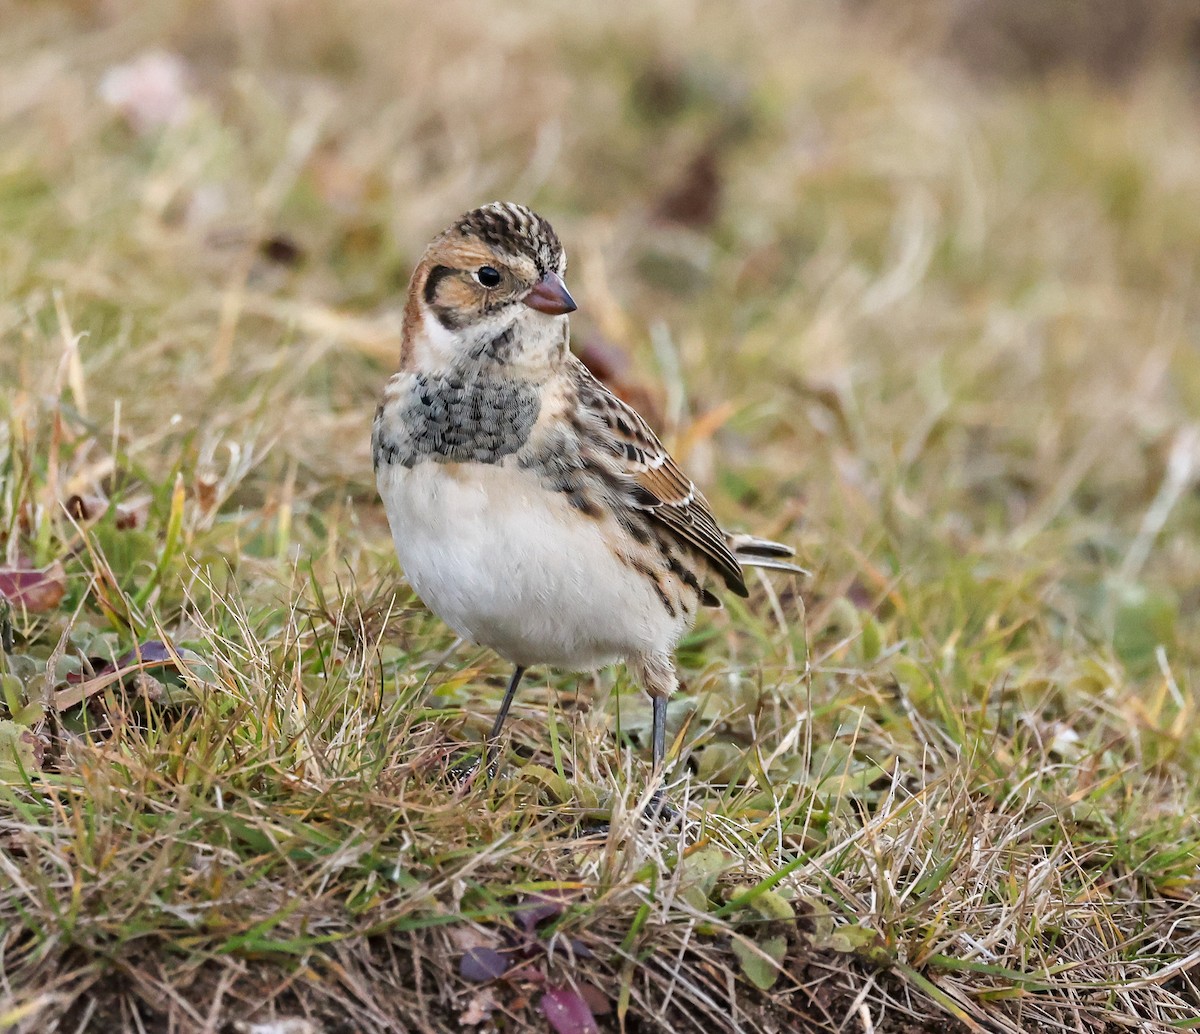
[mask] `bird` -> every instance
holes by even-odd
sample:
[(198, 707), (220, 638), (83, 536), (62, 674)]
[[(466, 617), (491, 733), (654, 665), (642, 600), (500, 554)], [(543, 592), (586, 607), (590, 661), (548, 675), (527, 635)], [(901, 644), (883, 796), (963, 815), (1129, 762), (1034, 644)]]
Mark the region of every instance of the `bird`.
[(787, 545), (722, 530), (705, 499), (641, 416), (594, 377), (569, 348), (569, 314), (578, 308), (565, 283), (567, 258), (552, 224), (522, 204), (496, 201), (464, 213), (428, 244), (409, 280), (399, 343), (399, 370), (388, 379), (372, 425), (372, 453), (377, 485), (405, 578), (425, 605), (462, 638), (489, 648), (514, 667), (485, 747), (489, 767), (522, 678), (533, 665), (585, 672), (623, 661), (652, 700), (652, 763), (655, 774), (663, 772), (667, 700), (679, 686), (673, 653), (702, 606), (721, 606), (716, 589), (747, 597), (746, 566), (804, 574)]

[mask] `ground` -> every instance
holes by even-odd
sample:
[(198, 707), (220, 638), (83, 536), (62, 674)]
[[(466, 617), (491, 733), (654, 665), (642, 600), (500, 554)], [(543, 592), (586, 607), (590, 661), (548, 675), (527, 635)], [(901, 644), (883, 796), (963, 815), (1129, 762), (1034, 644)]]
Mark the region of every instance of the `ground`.
[[(792, 4), (527, 5), (84, 0), (6, 7), (0, 69), (0, 590), (6, 597), (0, 689), (0, 1029), (231, 1031), (288, 1019), (296, 1032), (451, 1030), (1175, 1031), (1200, 1028), (1196, 665), (1200, 656), (1200, 297), (1200, 126), (1191, 16), (1168, 3), (1125, 51), (1101, 34), (1049, 33), (1021, 2), (1001, 4), (1020, 25), (963, 23), (964, 5)], [(706, 615), (679, 653), (684, 686), (669, 709), (679, 827), (646, 822), (649, 705), (621, 669), (590, 676), (535, 670), (517, 702), (499, 775), (462, 783), (454, 767), (489, 728), (508, 672), (489, 652), (462, 644), (414, 598), (397, 570), (370, 468), (369, 421), (396, 353), (406, 277), (426, 240), (463, 210), (499, 197), (528, 203), (551, 218), (569, 253), (575, 348), (658, 428), (726, 525), (793, 543), (811, 578), (753, 577), (751, 597)]]

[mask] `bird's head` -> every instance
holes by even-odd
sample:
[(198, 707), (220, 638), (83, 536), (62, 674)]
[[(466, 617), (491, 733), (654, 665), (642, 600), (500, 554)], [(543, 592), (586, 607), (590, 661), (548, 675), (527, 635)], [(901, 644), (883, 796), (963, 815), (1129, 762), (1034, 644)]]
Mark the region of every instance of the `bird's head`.
[(412, 276), (405, 314), (404, 365), (425, 369), (496, 363), (528, 368), (547, 363), (566, 350), (567, 314), (577, 308), (563, 281), (567, 259), (557, 235), (545, 219), (519, 204), (496, 202), (468, 212), (431, 241)]

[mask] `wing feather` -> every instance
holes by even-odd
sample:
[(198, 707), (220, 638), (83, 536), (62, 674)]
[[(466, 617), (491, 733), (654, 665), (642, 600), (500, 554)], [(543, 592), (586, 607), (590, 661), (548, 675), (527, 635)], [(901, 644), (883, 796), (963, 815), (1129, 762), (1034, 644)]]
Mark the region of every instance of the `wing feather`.
[(581, 390), (579, 399), (596, 417), (621, 474), (628, 482), (633, 504), (663, 525), (683, 543), (703, 555), (730, 590), (743, 597), (748, 595), (741, 566), (703, 496), (676, 464), (654, 433), (637, 412), (613, 394), (577, 361), (577, 375)]

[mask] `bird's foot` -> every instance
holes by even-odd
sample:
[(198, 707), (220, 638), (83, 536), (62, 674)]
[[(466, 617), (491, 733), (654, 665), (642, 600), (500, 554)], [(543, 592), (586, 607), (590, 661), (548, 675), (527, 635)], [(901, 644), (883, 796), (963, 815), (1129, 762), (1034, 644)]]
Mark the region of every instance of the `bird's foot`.
[(611, 826), (609, 819), (594, 817), (585, 817), (576, 828), (578, 835), (582, 838), (607, 836)]
[(662, 789), (656, 789), (651, 795), (648, 805), (643, 815), (649, 821), (668, 829), (682, 826), (683, 814), (680, 810), (670, 803)]
[[(498, 760), (489, 753), (483, 754), (472, 752), (461, 757), (448, 767), (446, 774), (451, 781), (461, 786), (467, 786), (478, 776), (481, 770), (485, 770), (487, 779), (494, 779), (498, 769)], [(486, 769), (483, 764), (485, 756), (487, 760)]]
[[(646, 808), (641, 812), (640, 819), (647, 824), (660, 827), (665, 830), (679, 828), (682, 824), (684, 816), (682, 812), (669, 802), (661, 790), (656, 790), (651, 796)], [(611, 820), (602, 815), (592, 814), (580, 819), (575, 828), (578, 835), (584, 837), (607, 836), (611, 828)]]

